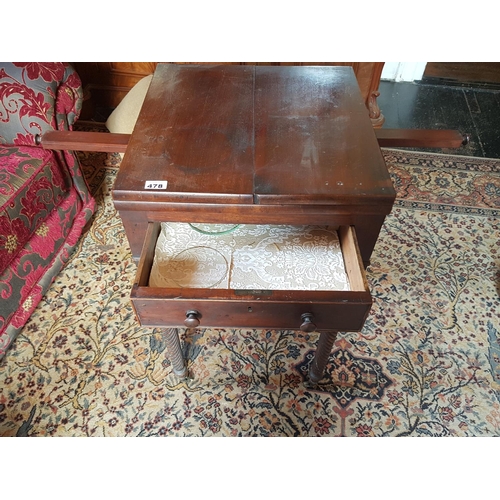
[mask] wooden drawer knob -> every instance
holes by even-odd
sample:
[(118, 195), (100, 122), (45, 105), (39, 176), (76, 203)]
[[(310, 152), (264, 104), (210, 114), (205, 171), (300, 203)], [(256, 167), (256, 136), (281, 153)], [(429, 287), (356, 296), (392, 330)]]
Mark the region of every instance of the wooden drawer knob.
[(302, 324), (300, 326), (300, 330), (308, 333), (313, 332), (316, 330), (316, 326), (313, 322), (313, 315), (310, 313), (305, 313), (301, 315)]
[(190, 310), (186, 312), (186, 318), (184, 321), (185, 326), (191, 328), (193, 328), (199, 326), (200, 322), (200, 318), (201, 316), (199, 312), (195, 310)]

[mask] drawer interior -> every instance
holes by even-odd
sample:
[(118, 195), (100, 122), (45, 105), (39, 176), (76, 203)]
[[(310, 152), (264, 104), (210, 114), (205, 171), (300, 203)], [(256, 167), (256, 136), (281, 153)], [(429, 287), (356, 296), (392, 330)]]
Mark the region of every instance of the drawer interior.
[(276, 226), (199, 224), (150, 222), (135, 282), (135, 286), (156, 289), (229, 289), (240, 293), (261, 291), (264, 296), (266, 290), (301, 291), (369, 291), (360, 257), (354, 228), (349, 226), (335, 228), (323, 226)]
[(163, 288), (208, 288), (242, 290), (350, 290), (349, 281), (345, 268), (337, 228), (320, 226), (196, 224), (167, 222), (162, 223), (149, 280), (149, 286)]
[(317, 330), (360, 331), (371, 307), (372, 301), (364, 271), (356, 238), (354, 226), (340, 226), (337, 232), (342, 264), (347, 280), (340, 289), (327, 289), (243, 288), (219, 287), (220, 283), (210, 288), (200, 287), (200, 283), (195, 280), (193, 286), (150, 286), (151, 272), (155, 265), (155, 257), (158, 239), (161, 235), (161, 223), (150, 222), (131, 295), (133, 306), (140, 322), (143, 326), (166, 327), (181, 327), (186, 325), (185, 321), (190, 312), (195, 311), (201, 327), (266, 328), (273, 329), (285, 328), (296, 329), (300, 327), (303, 315), (310, 314)]

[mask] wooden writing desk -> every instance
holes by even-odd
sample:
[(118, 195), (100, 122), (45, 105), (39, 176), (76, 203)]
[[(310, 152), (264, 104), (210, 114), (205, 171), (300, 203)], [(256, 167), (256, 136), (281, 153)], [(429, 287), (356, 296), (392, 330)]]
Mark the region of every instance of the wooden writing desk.
[[(321, 378), (337, 331), (361, 330), (371, 305), (371, 298), (364, 274), (385, 217), (393, 206), (395, 192), (352, 69), (348, 67), (234, 66), (158, 65), (132, 135), (113, 190), (114, 203), (121, 216), (134, 258), (140, 261), (131, 299), (143, 326), (165, 327), (174, 371), (180, 375), (186, 374), (179, 345), (177, 327), (197, 327), (301, 328), (306, 331), (321, 330), (320, 341), (310, 375), (315, 382)], [(304, 291), (263, 293), (257, 290), (242, 294), (232, 290), (192, 289), (152, 289), (147, 286), (159, 221), (222, 223), (331, 225), (339, 228), (346, 265), (353, 288), (348, 292), (308, 292)]]

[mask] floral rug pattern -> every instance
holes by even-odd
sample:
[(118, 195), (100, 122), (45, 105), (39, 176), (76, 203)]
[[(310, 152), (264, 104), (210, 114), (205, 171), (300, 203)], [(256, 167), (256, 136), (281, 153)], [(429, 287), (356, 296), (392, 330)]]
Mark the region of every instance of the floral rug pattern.
[(160, 329), (140, 328), (128, 299), (135, 270), (121, 222), (111, 201), (111, 190), (120, 162), (119, 155), (80, 153), (81, 162), (99, 205), (93, 224), (0, 365), (0, 436), (500, 436), (500, 231), (500, 161), (388, 150), (383, 150), (399, 197), (383, 228), (367, 274), (375, 304), (361, 333), (339, 334), (331, 354), (324, 379), (312, 389), (307, 382), (307, 370), (318, 336), (301, 332), (221, 329), (197, 330), (182, 338), (191, 378), (181, 382), (173, 375)]

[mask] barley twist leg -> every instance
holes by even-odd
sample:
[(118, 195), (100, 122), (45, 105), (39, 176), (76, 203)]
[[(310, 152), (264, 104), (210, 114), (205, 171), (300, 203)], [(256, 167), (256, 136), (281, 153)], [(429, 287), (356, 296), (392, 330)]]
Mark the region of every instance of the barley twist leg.
[(328, 359), (337, 336), (337, 332), (321, 332), (315, 354), (309, 369), (309, 377), (311, 382), (318, 383), (323, 378)]
[(165, 328), (164, 331), (165, 338), (170, 361), (172, 365), (174, 374), (181, 378), (187, 378), (187, 369), (182, 352), (181, 347), (179, 335), (179, 330), (176, 328)]

